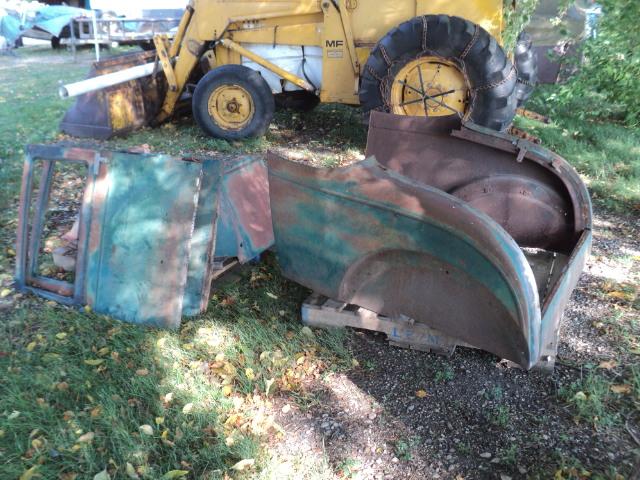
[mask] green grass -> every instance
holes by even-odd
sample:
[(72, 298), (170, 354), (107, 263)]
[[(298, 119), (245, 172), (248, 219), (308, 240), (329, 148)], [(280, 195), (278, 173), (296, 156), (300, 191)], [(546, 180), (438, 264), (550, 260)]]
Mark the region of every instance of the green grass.
[[(10, 292), (18, 307), (0, 312), (0, 468), (3, 478), (17, 478), (31, 467), (43, 478), (89, 479), (106, 468), (113, 478), (125, 478), (129, 463), (139, 477), (156, 479), (173, 470), (188, 470), (190, 478), (211, 479), (224, 477), (238, 460), (254, 458), (267, 479), (272, 465), (262, 441), (272, 429), (258, 418), (269, 395), (286, 395), (303, 410), (311, 408), (319, 401), (299, 380), (310, 369), (347, 368), (350, 363), (342, 332), (318, 332), (311, 338), (302, 334), (297, 311), (306, 291), (282, 279), (272, 261), (251, 268), (242, 281), (217, 292), (206, 315), (184, 323), (178, 333), (141, 328), (30, 298), (18, 298)], [(78, 64), (71, 63), (69, 53), (19, 49), (20, 61), (0, 56), (0, 295), (11, 286), (17, 206), (24, 145), (68, 139), (58, 133), (58, 123), (72, 101), (57, 98), (57, 82), (84, 78), (92, 53), (81, 51)], [(97, 143), (104, 148), (125, 148), (146, 144), (154, 151), (180, 155), (226, 152), (261, 152), (269, 148), (290, 148), (318, 158), (318, 165), (334, 166), (362, 152), (367, 137), (357, 109), (326, 104), (307, 114), (277, 113), (272, 129), (263, 139), (230, 143), (203, 136), (191, 120), (181, 119), (156, 129), (145, 129), (123, 138)], [(586, 121), (575, 112), (554, 110), (550, 101), (554, 87), (543, 87), (536, 93), (529, 107), (554, 118), (549, 126), (522, 119), (517, 120), (573, 164), (587, 180), (597, 202), (618, 210), (640, 206), (640, 132), (619, 125)], [(636, 411), (631, 399), (640, 396), (640, 369), (624, 367), (613, 376), (600, 370), (589, 373), (584, 381), (565, 388), (559, 398), (571, 406), (577, 420), (593, 423), (598, 429), (620, 424), (621, 417)], [(452, 367), (441, 361), (433, 377), (438, 382), (450, 382), (455, 376)], [(632, 385), (633, 395), (617, 395), (609, 389), (614, 382)], [(318, 465), (313, 478), (325, 478), (331, 471), (327, 465)], [(411, 451), (408, 441), (398, 445), (400, 456)], [(497, 411), (496, 424), (505, 424), (509, 415)], [(498, 401), (503, 393), (497, 390), (490, 394)], [(375, 365), (368, 361), (363, 368), (373, 370)], [(458, 449), (467, 452), (471, 448), (463, 443)], [(356, 469), (344, 464), (344, 474)], [(278, 298), (266, 296), (267, 290)]]
[[(580, 172), (587, 183), (595, 202), (616, 210), (640, 209), (640, 130), (609, 122), (598, 122), (584, 118), (580, 115), (580, 111), (570, 111), (554, 107), (554, 86), (538, 86), (526, 108), (550, 116), (551, 123), (546, 125), (532, 120), (518, 118), (517, 124), (542, 140), (543, 145), (555, 151), (565, 158)], [(588, 99), (585, 99), (584, 109), (588, 108)]]
[[(0, 391), (0, 468), (4, 478), (16, 478), (34, 465), (42, 478), (55, 478), (64, 473), (77, 473), (79, 478), (91, 478), (106, 467), (113, 478), (124, 478), (127, 462), (136, 469), (141, 478), (157, 479), (170, 470), (188, 470), (195, 479), (219, 478), (241, 459), (261, 459), (260, 441), (274, 430), (272, 417), (261, 418), (261, 410), (269, 396), (305, 392), (301, 382), (310, 368), (339, 369), (350, 365), (348, 352), (343, 348), (344, 332), (317, 332), (311, 337), (304, 333), (298, 321), (298, 308), (307, 291), (286, 281), (274, 272), (273, 261), (252, 268), (241, 281), (217, 292), (206, 315), (184, 323), (178, 333), (142, 328), (88, 313), (31, 300), (0, 324)], [(153, 434), (145, 435), (139, 427), (149, 424)], [(88, 432), (94, 439), (82, 442)], [(267, 291), (279, 298), (266, 296)]]
[[(310, 373), (342, 369), (351, 365), (343, 331), (319, 332), (308, 336), (299, 324), (299, 308), (308, 291), (281, 278), (272, 259), (250, 268), (239, 282), (216, 291), (206, 315), (184, 322), (178, 332), (142, 328), (11, 292), (17, 205), (25, 144), (69, 140), (58, 133), (58, 123), (71, 102), (57, 98), (57, 82), (79, 80), (86, 75), (92, 52), (80, 52), (78, 64), (71, 63), (69, 53), (22, 49), (17, 60), (3, 57), (0, 66), (0, 255), (0, 294), (7, 289), (17, 306), (0, 314), (0, 464), (1, 478), (14, 479), (26, 472), (38, 474), (34, 478), (91, 479), (105, 468), (113, 480), (131, 476), (157, 480), (170, 471), (188, 470), (188, 478), (207, 479), (225, 478), (239, 460), (256, 459), (255, 471), (270, 475), (270, 453), (264, 447), (265, 438), (278, 432), (272, 418), (264, 414), (273, 395), (287, 395), (292, 400), (309, 397), (302, 383)], [(261, 139), (231, 143), (204, 137), (191, 121), (183, 119), (156, 129), (146, 129), (125, 137), (92, 144), (115, 150), (148, 143), (152, 150), (180, 155), (263, 151), (279, 140), (278, 132)], [(280, 129), (294, 128), (305, 120), (299, 116), (278, 114)], [(309, 470), (310, 478), (326, 478), (329, 466), (304, 464), (299, 471)], [(329, 128), (323, 142), (331, 142), (352, 112)], [(343, 107), (323, 107), (328, 118), (339, 117)]]

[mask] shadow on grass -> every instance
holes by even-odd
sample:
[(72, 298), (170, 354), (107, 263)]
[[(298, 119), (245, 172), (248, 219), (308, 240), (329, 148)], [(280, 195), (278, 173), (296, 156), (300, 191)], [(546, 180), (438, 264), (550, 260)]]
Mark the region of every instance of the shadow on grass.
[(183, 324), (179, 332), (163, 331), (125, 324), (96, 315), (28, 299), (2, 323), (0, 397), (0, 448), (3, 477), (16, 478), (31, 467), (44, 478), (89, 478), (106, 468), (113, 478), (124, 478), (128, 462), (142, 478), (157, 479), (173, 469), (190, 471), (189, 478), (208, 479), (221, 478), (239, 460), (256, 459), (260, 468), (260, 442), (273, 428), (273, 420), (264, 410), (266, 397), (279, 391), (296, 389), (295, 381), (286, 374), (308, 364), (317, 364), (319, 369), (346, 366), (348, 355), (344, 347), (344, 332), (324, 332), (308, 337), (298, 324), (298, 305), (307, 292), (279, 277), (269, 260), (266, 265), (253, 267), (239, 283), (227, 285), (215, 293), (207, 314)]

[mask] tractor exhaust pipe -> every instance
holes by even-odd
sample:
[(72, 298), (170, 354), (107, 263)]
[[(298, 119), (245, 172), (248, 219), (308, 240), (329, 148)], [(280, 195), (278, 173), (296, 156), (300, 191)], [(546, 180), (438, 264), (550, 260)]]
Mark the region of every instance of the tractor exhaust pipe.
[(66, 98), (78, 96), (87, 93), (99, 90), (122, 83), (141, 78), (153, 74), (156, 63), (152, 62), (142, 65), (140, 65), (87, 79), (82, 81), (72, 83), (60, 86), (58, 91), (61, 98)]

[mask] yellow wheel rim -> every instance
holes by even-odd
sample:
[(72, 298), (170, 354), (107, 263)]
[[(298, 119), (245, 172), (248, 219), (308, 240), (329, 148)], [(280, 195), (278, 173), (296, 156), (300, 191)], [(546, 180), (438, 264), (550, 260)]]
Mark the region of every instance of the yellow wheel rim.
[(239, 85), (232, 84), (228, 84), (217, 87), (211, 94), (208, 101), (208, 111), (210, 116), (219, 127), (225, 130), (240, 130), (250, 123), (255, 113), (255, 107), (251, 96), (248, 91)]
[(469, 88), (465, 77), (459, 68), (453, 63), (437, 57), (425, 56), (410, 62), (401, 69), (396, 75), (393, 82), (390, 99), (392, 112), (399, 115), (418, 116), (433, 116), (464, 115), (468, 102)]

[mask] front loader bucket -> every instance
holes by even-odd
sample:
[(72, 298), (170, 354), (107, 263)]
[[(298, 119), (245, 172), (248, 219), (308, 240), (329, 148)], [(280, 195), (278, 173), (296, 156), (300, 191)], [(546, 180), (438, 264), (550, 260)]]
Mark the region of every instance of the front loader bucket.
[(354, 304), (393, 319), (407, 318), (457, 340), (458, 344), (481, 348), (527, 368), (552, 366), (557, 350), (557, 339), (562, 312), (584, 266), (591, 244), (591, 203), (585, 187), (574, 170), (560, 157), (538, 146), (502, 134), (452, 123), (450, 118), (410, 118), (374, 113), (371, 119), (367, 160), (341, 169), (315, 169), (283, 160), (273, 155), (269, 157), (270, 194), (277, 254), (284, 274), (320, 294), (347, 304)]
[[(160, 109), (166, 90), (164, 75), (161, 70), (157, 74), (130, 81), (81, 95), (77, 99), (75, 103), (66, 113), (60, 125), (60, 130), (73, 136), (106, 139), (115, 135), (124, 134), (150, 124)], [(91, 78), (151, 62), (155, 60), (155, 52), (149, 51), (122, 55), (98, 62), (94, 62), (88, 78)]]

